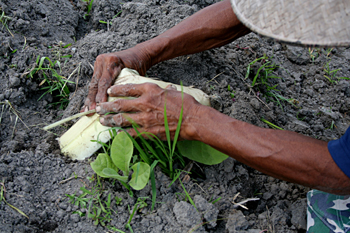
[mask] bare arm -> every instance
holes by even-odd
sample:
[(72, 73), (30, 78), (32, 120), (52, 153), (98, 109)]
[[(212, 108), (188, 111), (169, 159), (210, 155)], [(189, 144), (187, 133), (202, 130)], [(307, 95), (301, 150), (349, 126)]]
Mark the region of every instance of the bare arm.
[[(326, 142), (318, 140), (289, 131), (275, 130), (262, 128), (234, 119), (219, 112), (212, 108), (199, 104), (190, 95), (185, 94), (183, 120), (180, 132), (181, 139), (194, 140), (199, 140), (260, 171), (274, 177), (331, 193), (342, 194), (350, 194), (350, 180), (336, 165), (328, 151)], [(111, 103), (103, 103), (97, 109), (98, 113), (102, 115), (113, 110), (123, 112), (134, 112), (126, 114), (107, 115), (100, 119), (102, 124), (112, 126), (129, 126), (127, 119), (132, 119), (141, 127), (140, 131), (150, 132), (165, 140), (163, 111), (165, 98), (167, 101), (167, 112), (170, 131), (175, 132), (181, 107), (181, 92), (170, 90), (164, 90), (153, 84), (143, 84), (139, 85), (131, 85), (113, 86), (109, 91), (110, 96), (132, 96), (140, 98), (132, 100), (121, 99)], [(136, 136), (135, 130), (131, 129), (129, 134)]]
[(248, 33), (249, 29), (242, 25), (233, 12), (229, 0), (225, 0), (203, 9), (169, 30), (158, 36), (150, 40), (123, 51), (106, 54), (102, 54), (97, 57), (94, 67), (94, 73), (89, 88), (89, 92), (84, 106), (84, 110), (94, 109), (97, 103), (104, 102), (108, 99), (106, 91), (111, 85), (122, 69), (126, 67), (134, 69), (138, 71), (142, 76), (151, 67), (159, 62), (183, 55), (195, 53), (227, 44), (235, 39)]
[(222, 46), (231, 42), (235, 39), (245, 35), (250, 32), (237, 18), (233, 11), (229, 0), (226, 0), (207, 7), (191, 16), (179, 24), (155, 38), (135, 46), (135, 48), (145, 54), (148, 58), (145, 70), (160, 62), (183, 55), (192, 54), (207, 50), (213, 48)]

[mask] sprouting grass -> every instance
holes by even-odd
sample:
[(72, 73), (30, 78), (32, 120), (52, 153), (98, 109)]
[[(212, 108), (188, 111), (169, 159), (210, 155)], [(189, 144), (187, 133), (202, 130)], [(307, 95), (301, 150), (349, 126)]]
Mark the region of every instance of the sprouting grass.
[[(41, 90), (46, 91), (39, 97), (39, 101), (44, 95), (49, 94), (54, 95), (58, 100), (57, 102), (50, 104), (54, 106), (59, 106), (60, 109), (65, 109), (69, 102), (69, 96), (70, 92), (67, 86), (67, 83), (75, 83), (62, 76), (56, 71), (55, 66), (56, 64), (61, 71), (61, 64), (59, 60), (53, 62), (47, 57), (42, 57), (38, 56), (36, 60), (35, 66), (30, 71), (26, 73), (29, 77), (33, 78), (35, 74), (41, 75), (41, 81), (39, 85)], [(46, 60), (49, 64), (43, 64)]]
[(0, 204), (3, 200), (5, 204), (6, 204), (13, 209), (28, 219), (30, 218), (22, 211), (16, 207), (8, 203), (5, 198), (5, 190), (6, 192), (4, 181), (3, 179), (2, 182), (0, 184)]
[(320, 55), (320, 49), (318, 48), (313, 48), (309, 47), (308, 49), (309, 55), (310, 57), (312, 62), (316, 62), (315, 61)]
[[(13, 138), (15, 130), (18, 120), (20, 120), (28, 130), (29, 128), (24, 122), (21, 117), (19, 112), (14, 108), (10, 101), (6, 100), (4, 102), (0, 102), (0, 106), (2, 106), (1, 110), (0, 119), (0, 124), (1, 124), (4, 111), (9, 110), (15, 117), (15, 121), (11, 138)], [(10, 113), (11, 122), (12, 121), (12, 117)]]
[(129, 212), (130, 214), (129, 219), (126, 225), (125, 224), (125, 228), (129, 230), (129, 231), (133, 233), (133, 230), (130, 224), (132, 220), (133, 217), (137, 211), (145, 207), (147, 207), (147, 203), (144, 201), (149, 197), (139, 197), (137, 200), (137, 201), (134, 206), (132, 211), (130, 210), (130, 206), (128, 206)]
[(337, 77), (337, 72), (341, 70), (341, 68), (333, 70), (330, 69), (329, 65), (330, 61), (326, 63), (323, 70), (325, 73), (324, 77), (332, 84), (337, 84), (338, 81), (343, 80), (350, 80), (350, 78), (344, 77)]
[(261, 118), (261, 121), (265, 123), (271, 127), (271, 128), (275, 129), (284, 130), (284, 129), (270, 122), (263, 118)]
[[(299, 108), (295, 105), (299, 102), (293, 98), (287, 98), (280, 94), (281, 91), (278, 88), (278, 84), (271, 84), (271, 81), (275, 79), (283, 79), (275, 75), (274, 72), (280, 67), (274, 63), (270, 61), (270, 57), (269, 59), (265, 54), (263, 57), (258, 58), (248, 64), (245, 80), (249, 77), (252, 72), (252, 68), (255, 63), (260, 62), (261, 64), (253, 78), (250, 88), (254, 88), (257, 89), (258, 93), (262, 93), (265, 98), (269, 101), (276, 102), (280, 107), (283, 111), (282, 101), (291, 104), (295, 107)], [(231, 96), (235, 93), (231, 93)]]
[[(93, 188), (89, 189), (85, 187), (80, 187), (82, 194), (79, 195), (75, 193), (71, 195), (67, 194), (65, 195), (69, 198), (71, 203), (81, 208), (88, 208), (87, 217), (91, 219), (95, 225), (101, 224), (99, 225), (105, 226), (111, 221), (111, 217), (113, 213), (117, 213), (112, 207), (111, 202), (112, 204), (112, 197), (110, 192), (106, 197), (106, 201), (102, 200), (103, 196), (102, 186), (100, 182), (99, 177), (97, 184)], [(71, 214), (78, 214), (81, 218), (87, 214), (80, 211), (75, 211)], [(120, 204), (121, 200), (116, 197)]]
[(12, 19), (10, 18), (12, 17), (6, 16), (4, 10), (3, 12), (1, 6), (0, 9), (0, 21), (2, 25), (2, 31), (4, 27), (5, 28), (6, 28), (9, 33), (10, 33), (13, 38), (14, 36), (8, 27), (8, 26), (7, 22)]
[(87, 13), (82, 17), (85, 19), (86, 19), (87, 15), (88, 17), (92, 8), (92, 3), (93, 5), (94, 0), (81, 0), (84, 2), (88, 3), (87, 8)]

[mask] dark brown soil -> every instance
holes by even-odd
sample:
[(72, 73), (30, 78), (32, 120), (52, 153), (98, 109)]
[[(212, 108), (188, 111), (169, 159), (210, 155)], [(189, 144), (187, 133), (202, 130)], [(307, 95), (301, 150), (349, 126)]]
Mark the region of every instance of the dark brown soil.
[[(96, 55), (126, 49), (158, 35), (204, 7), (219, 1), (207, 0), (140, 0), (130, 1), (108, 0), (94, 0), (91, 10), (87, 15), (87, 3), (80, 0), (0, 0), (0, 8), (10, 19), (0, 32), (0, 124), (0, 182), (4, 184), (7, 202), (24, 212), (29, 218), (24, 217), (4, 202), (0, 202), (0, 232), (108, 232), (108, 228), (99, 225), (95, 226), (90, 218), (83, 216), (87, 209), (71, 204), (66, 194), (81, 193), (80, 187), (92, 188), (96, 183), (88, 180), (93, 174), (88, 161), (74, 162), (60, 154), (56, 138), (65, 131), (64, 127), (55, 129), (53, 134), (42, 130), (43, 126), (78, 112), (86, 95)], [(183, 81), (184, 85), (193, 85), (211, 95), (214, 107), (225, 114), (261, 127), (269, 127), (262, 118), (282, 128), (327, 141), (342, 136), (350, 123), (350, 82), (339, 77), (350, 77), (350, 48), (332, 48), (313, 49), (285, 45), (252, 33), (223, 47), (188, 56), (181, 57), (156, 65), (147, 72), (148, 76), (176, 83)], [(254, 170), (232, 159), (228, 159), (221, 164), (213, 166), (193, 165), (204, 177), (195, 177), (185, 186), (201, 212), (193, 211), (193, 206), (183, 200), (183, 188), (175, 184), (169, 187), (170, 179), (157, 169), (156, 175), (158, 202), (154, 211), (150, 213), (150, 199), (146, 200), (147, 206), (135, 215), (131, 223), (134, 232), (191, 232), (191, 227), (198, 232), (291, 232), (305, 232), (306, 214), (306, 194), (308, 188), (272, 178)], [(45, 95), (38, 101), (43, 92), (41, 82), (42, 74), (34, 74), (32, 78), (25, 74), (32, 69), (38, 56), (60, 61), (62, 67), (54, 66), (58, 73), (76, 83), (68, 85), (71, 92), (69, 106), (63, 110), (52, 104), (60, 100), (55, 93)], [(138, 197), (151, 197), (150, 185), (130, 198), (123, 186), (108, 180), (101, 180), (105, 191), (102, 199), (106, 200), (108, 193), (112, 194), (112, 207), (114, 212), (108, 225), (127, 232), (124, 227), (130, 215), (128, 207), (132, 208)], [(246, 74), (249, 63), (265, 55), (276, 65), (273, 74), (281, 78), (268, 80), (266, 85), (250, 86), (262, 62), (255, 63), (247, 79)], [(238, 202), (250, 198), (261, 198), (247, 203), (248, 210), (235, 206), (233, 202)], [(269, 86), (276, 86), (276, 94), (283, 96), (286, 100), (267, 96)], [(327, 63), (330, 71), (339, 69), (332, 78), (334, 82), (327, 80)], [(115, 196), (122, 198), (122, 204), (116, 205)], [(214, 205), (209, 202), (221, 198)], [(234, 201), (233, 198), (237, 193), (241, 193)], [(200, 227), (200, 222), (208, 222)], [(11, 111), (10, 104), (17, 114)]]

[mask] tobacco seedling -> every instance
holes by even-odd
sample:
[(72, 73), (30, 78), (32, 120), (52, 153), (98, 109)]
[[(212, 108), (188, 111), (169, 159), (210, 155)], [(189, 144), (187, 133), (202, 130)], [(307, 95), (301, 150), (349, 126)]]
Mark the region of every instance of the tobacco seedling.
[[(113, 178), (118, 180), (126, 187), (130, 185), (134, 190), (140, 190), (144, 188), (148, 182), (150, 175), (150, 167), (147, 163), (139, 162), (131, 166), (130, 162), (133, 155), (133, 142), (124, 131), (123, 131), (116, 135), (112, 142), (110, 155), (103, 153), (99, 154), (95, 161), (91, 163), (92, 169), (100, 176), (106, 178)], [(133, 171), (132, 176), (129, 181), (129, 174), (132, 169)], [(121, 171), (122, 175), (118, 174), (119, 170)]]

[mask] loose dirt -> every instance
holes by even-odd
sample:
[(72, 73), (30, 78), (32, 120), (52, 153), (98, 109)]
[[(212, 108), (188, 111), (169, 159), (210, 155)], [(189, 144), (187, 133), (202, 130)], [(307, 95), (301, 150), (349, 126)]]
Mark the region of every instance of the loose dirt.
[[(93, 173), (88, 160), (80, 162), (72, 161), (60, 154), (56, 138), (64, 132), (72, 123), (53, 130), (54, 134), (42, 130), (43, 126), (78, 112), (87, 93), (88, 84), (92, 75), (94, 61), (99, 54), (126, 49), (158, 35), (199, 10), (218, 1), (208, 0), (139, 0), (131, 1), (109, 0), (95, 0), (88, 14), (88, 3), (78, 0), (0, 0), (1, 11), (8, 17), (7, 26), (14, 36), (4, 26), (0, 32), (0, 110), (0, 181), (6, 189), (4, 193), (7, 202), (24, 212), (28, 217), (23, 216), (2, 201), (0, 205), (0, 232), (113, 232), (113, 228), (109, 229), (93, 222), (87, 215), (88, 209), (71, 203), (66, 194), (82, 194), (80, 187), (93, 188), (97, 181), (91, 181)], [(263, 127), (269, 128), (262, 118), (279, 127), (326, 141), (340, 137), (350, 125), (350, 82), (339, 77), (350, 77), (350, 48), (317, 49), (289, 46), (251, 33), (223, 47), (166, 61), (153, 67), (147, 72), (148, 76), (179, 84), (192, 85), (201, 89), (211, 96), (214, 107), (226, 115)], [(194, 168), (201, 176), (194, 176), (184, 185), (196, 204), (198, 211), (185, 199), (181, 186), (175, 183), (169, 187), (171, 180), (158, 169), (156, 173), (157, 191), (158, 195), (155, 210), (151, 213), (151, 199), (145, 199), (148, 205), (136, 213), (130, 224), (135, 232), (306, 232), (306, 194), (308, 188), (269, 177), (233, 159), (229, 159), (219, 165), (209, 166), (194, 163)], [(58, 73), (76, 83), (67, 85), (70, 91), (70, 102), (67, 108), (61, 109), (53, 104), (60, 100), (54, 94), (46, 94), (39, 100), (44, 92), (42, 83), (43, 73), (39, 72), (30, 77), (26, 73), (33, 69), (38, 56), (61, 62), (53, 67)], [(150, 184), (131, 198), (123, 186), (108, 180), (101, 180), (104, 190), (102, 198), (105, 202), (111, 192), (113, 214), (108, 225), (127, 232), (124, 227), (130, 216), (128, 205), (132, 209), (138, 197), (151, 197)], [(267, 61), (275, 64), (273, 75), (280, 78), (268, 78), (268, 86), (260, 84), (250, 88), (254, 78), (264, 61), (261, 60), (253, 65), (247, 79), (246, 74), (249, 63), (265, 55)], [(275, 86), (275, 92), (286, 99), (266, 96), (269, 87)], [(245, 204), (246, 209), (234, 204), (249, 198), (260, 198)], [(118, 206), (114, 197), (123, 198)], [(325, 75), (335, 81), (329, 81)]]

